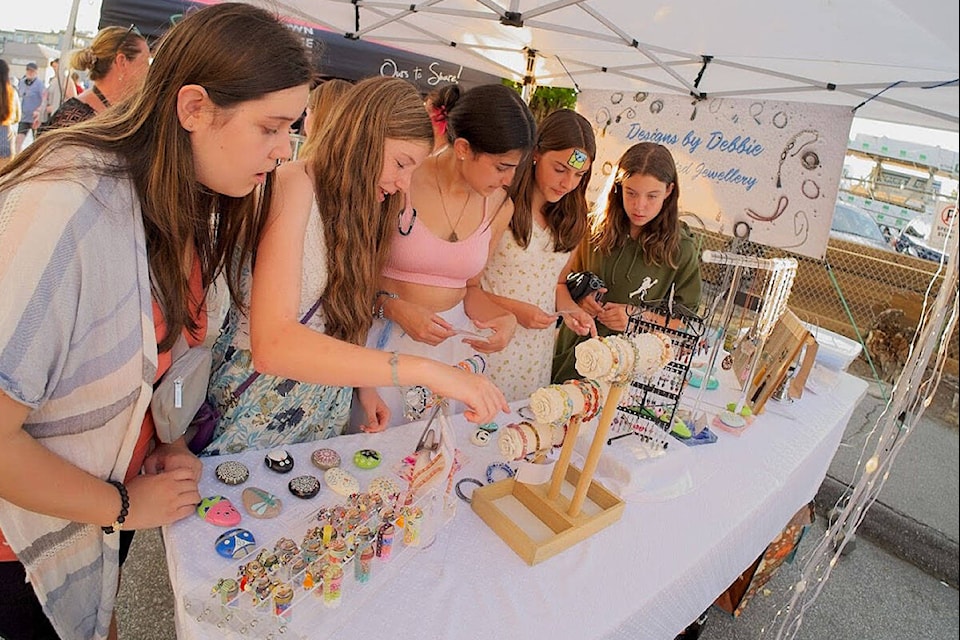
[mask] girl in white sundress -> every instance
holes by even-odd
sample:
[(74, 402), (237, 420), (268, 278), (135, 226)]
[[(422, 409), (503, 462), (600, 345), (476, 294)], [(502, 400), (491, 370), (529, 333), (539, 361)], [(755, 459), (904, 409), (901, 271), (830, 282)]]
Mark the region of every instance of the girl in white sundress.
[(540, 122), (535, 149), (519, 167), (509, 191), (515, 206), (508, 233), (504, 233), (489, 260), (481, 280), (482, 289), (498, 304), (517, 316), (518, 327), (512, 340), (503, 350), (488, 355), (487, 373), (510, 402), (527, 398), (534, 391), (549, 384), (558, 316), (562, 318), (569, 328), (580, 335), (595, 335), (596, 329), (592, 318), (572, 301), (564, 283), (572, 252), (587, 233), (587, 204), (585, 194), (596, 153), (595, 139), (589, 121), (572, 110), (563, 109), (551, 113)]

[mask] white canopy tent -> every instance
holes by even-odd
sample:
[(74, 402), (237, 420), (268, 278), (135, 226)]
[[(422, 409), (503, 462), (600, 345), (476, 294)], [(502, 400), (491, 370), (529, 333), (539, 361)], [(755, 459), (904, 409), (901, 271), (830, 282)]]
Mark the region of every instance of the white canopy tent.
[(629, 0), (425, 0), (414, 3), (367, 0), (251, 0), (257, 4), (313, 22), (351, 37), (373, 40), (520, 81), (526, 77), (544, 85), (668, 93), (706, 97), (744, 97), (847, 105), (858, 117), (956, 131), (960, 122), (957, 5), (951, 0), (818, 0), (814, 2), (787, 2), (780, 0), (741, 0), (731, 3), (678, 0), (658, 4)]

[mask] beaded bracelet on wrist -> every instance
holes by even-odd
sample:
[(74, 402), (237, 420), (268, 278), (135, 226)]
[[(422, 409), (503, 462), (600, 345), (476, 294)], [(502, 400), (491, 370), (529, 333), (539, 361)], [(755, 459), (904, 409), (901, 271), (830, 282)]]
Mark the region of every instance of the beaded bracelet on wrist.
[(129, 505), (129, 498), (127, 490), (123, 483), (109, 478), (107, 482), (115, 487), (120, 495), (121, 501), (121, 508), (117, 518), (112, 525), (106, 527), (102, 527), (102, 531), (106, 534), (111, 534), (120, 531), (128, 513)]

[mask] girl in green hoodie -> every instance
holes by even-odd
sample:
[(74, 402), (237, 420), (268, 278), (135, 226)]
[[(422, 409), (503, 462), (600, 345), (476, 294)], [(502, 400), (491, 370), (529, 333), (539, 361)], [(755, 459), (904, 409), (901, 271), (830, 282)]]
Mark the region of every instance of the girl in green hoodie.
[[(675, 162), (669, 150), (662, 145), (645, 142), (630, 147), (620, 158), (590, 217), (590, 234), (578, 248), (571, 264), (573, 271), (590, 271), (606, 283), (599, 301), (591, 294), (579, 301), (580, 307), (596, 318), (598, 335), (605, 336), (625, 331), (628, 318), (628, 307), (667, 298), (674, 286), (673, 300), (696, 312), (701, 296), (701, 280), (697, 244), (686, 224), (679, 221), (679, 187)], [(551, 380), (556, 383), (579, 377), (575, 368), (575, 346), (585, 339), (563, 326), (557, 340)], [(560, 282), (566, 281), (563, 273)]]

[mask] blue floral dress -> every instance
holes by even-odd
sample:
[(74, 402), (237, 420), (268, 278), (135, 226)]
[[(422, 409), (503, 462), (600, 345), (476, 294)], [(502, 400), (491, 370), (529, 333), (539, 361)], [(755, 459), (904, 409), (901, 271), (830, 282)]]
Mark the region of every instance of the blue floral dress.
[[(213, 368), (207, 397), (220, 414), (213, 439), (200, 455), (213, 455), (237, 453), (249, 449), (261, 449), (333, 437), (341, 434), (349, 421), (353, 387), (344, 387), (312, 384), (265, 374), (259, 375), (243, 389), (254, 370), (250, 348), (248, 318), (234, 305), (227, 313), (220, 335), (213, 346)], [(305, 232), (301, 290), (300, 315), (305, 318), (326, 288), (326, 249), (318, 210), (315, 205)], [(321, 305), (303, 324), (319, 332), (325, 331)], [(249, 266), (243, 271), (243, 288), (245, 296), (249, 299), (251, 276)]]

